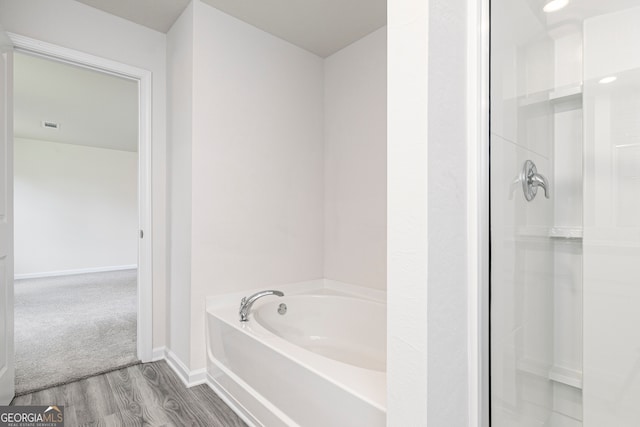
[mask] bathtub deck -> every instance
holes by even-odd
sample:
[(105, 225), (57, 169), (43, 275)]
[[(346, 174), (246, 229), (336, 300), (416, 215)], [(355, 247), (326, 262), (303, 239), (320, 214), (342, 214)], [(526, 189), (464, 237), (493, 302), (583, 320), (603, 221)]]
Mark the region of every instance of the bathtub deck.
[(187, 389), (165, 361), (151, 363), (141, 364), (74, 382), (17, 397), (11, 404), (16, 405), (64, 405), (66, 426), (90, 425), (101, 426), (186, 426), (243, 427), (247, 425), (205, 384)]

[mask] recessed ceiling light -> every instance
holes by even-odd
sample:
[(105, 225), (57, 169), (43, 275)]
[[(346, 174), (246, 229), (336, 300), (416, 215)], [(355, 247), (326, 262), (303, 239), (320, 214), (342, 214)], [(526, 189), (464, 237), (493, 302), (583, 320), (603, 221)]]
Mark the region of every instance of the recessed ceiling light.
[(569, 1), (570, 0), (552, 0), (548, 2), (547, 2), (543, 8), (543, 11), (549, 13), (557, 11), (563, 8), (568, 5)]
[(618, 79), (617, 78), (616, 76), (609, 76), (604, 78), (603, 78), (600, 80), (599, 81), (600, 84), (607, 84), (612, 82)]

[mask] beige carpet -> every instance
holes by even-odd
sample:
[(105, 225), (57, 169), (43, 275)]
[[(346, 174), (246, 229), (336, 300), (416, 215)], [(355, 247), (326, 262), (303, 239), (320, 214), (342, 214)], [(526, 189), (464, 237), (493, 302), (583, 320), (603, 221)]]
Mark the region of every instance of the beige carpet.
[(22, 394), (75, 380), (137, 362), (136, 351), (136, 270), (120, 271), (45, 278), (15, 280), (15, 339), (16, 361), (16, 394)]

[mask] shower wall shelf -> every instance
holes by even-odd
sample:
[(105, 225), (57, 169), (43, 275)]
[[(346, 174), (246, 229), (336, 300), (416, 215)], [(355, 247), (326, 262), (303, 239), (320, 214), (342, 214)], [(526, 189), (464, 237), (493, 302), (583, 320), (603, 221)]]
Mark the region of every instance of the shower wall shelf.
[(582, 84), (578, 85), (559, 88), (554, 90), (549, 93), (549, 101), (555, 103), (569, 101), (580, 100), (583, 92), (582, 88)]
[(547, 378), (554, 382), (564, 384), (581, 390), (583, 386), (583, 373), (579, 370), (554, 365), (549, 368), (549, 365), (543, 362), (530, 359), (522, 359), (517, 361), (517, 370), (523, 373), (541, 378)]
[(553, 366), (550, 370), (548, 375), (549, 379), (555, 382), (564, 384), (575, 388), (582, 389), (583, 385), (583, 376), (582, 371), (557, 366)]
[(582, 84), (566, 86), (551, 90), (529, 94), (518, 99), (518, 107), (525, 107), (536, 106), (548, 103), (557, 104), (567, 102), (582, 102), (582, 92), (583, 94)]
[(582, 227), (552, 227), (549, 231), (549, 237), (556, 239), (564, 239), (581, 240), (583, 237), (583, 231)]
[(558, 239), (581, 240), (583, 237), (583, 227), (561, 226), (556, 227), (534, 226), (527, 226), (525, 227), (517, 227), (514, 231), (514, 235), (520, 238), (547, 238)]

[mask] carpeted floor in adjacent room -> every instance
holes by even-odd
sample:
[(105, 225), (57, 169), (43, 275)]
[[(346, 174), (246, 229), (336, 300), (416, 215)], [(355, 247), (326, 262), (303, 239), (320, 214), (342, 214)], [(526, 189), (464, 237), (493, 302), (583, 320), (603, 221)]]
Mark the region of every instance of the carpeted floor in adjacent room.
[(119, 271), (44, 278), (15, 280), (15, 339), (16, 361), (16, 394), (22, 394), (136, 363), (136, 313), (137, 301), (136, 270)]

